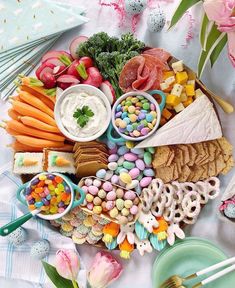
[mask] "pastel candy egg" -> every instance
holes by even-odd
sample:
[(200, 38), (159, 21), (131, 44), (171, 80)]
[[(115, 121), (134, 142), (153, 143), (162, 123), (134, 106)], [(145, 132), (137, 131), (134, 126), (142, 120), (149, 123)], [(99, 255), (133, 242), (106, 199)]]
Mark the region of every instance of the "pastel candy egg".
[(108, 192), (106, 197), (108, 201), (109, 200), (112, 201), (110, 200), (115, 200), (116, 198), (116, 193), (113, 191), (109, 191), (111, 192)]
[(116, 113), (115, 116), (115, 117), (121, 119), (118, 117), (121, 117), (122, 113), (121, 111), (120, 111)]
[(128, 132), (132, 132), (133, 130), (133, 126), (129, 124), (130, 125), (127, 125), (126, 129)]
[(97, 187), (93, 185), (91, 186), (89, 186), (88, 189), (89, 193), (93, 195), (97, 195), (99, 190), (98, 187)]
[(118, 217), (118, 223), (121, 225), (126, 225), (128, 222), (128, 218), (124, 216), (120, 215)]
[(134, 146), (135, 145), (134, 142), (130, 141), (128, 141), (126, 142), (126, 146), (128, 149), (132, 149)]
[(117, 145), (113, 142), (111, 141), (109, 141), (108, 140), (107, 145), (109, 149), (113, 149), (116, 148)]
[(144, 136), (147, 135), (149, 133), (150, 129), (147, 127), (143, 127), (145, 128), (142, 128), (140, 132), (142, 133), (140, 134)]
[(92, 211), (94, 206), (94, 204), (92, 203), (88, 203), (87, 206), (88, 209)]
[(145, 164), (143, 160), (139, 159), (135, 161), (135, 164), (138, 169), (142, 171), (145, 169)]
[(118, 165), (116, 162), (110, 162), (108, 165), (108, 169), (112, 170), (113, 171), (117, 169)]
[(124, 200), (122, 199), (117, 199), (116, 202), (116, 206), (119, 211), (121, 211), (124, 207)]
[(124, 193), (123, 189), (119, 188), (117, 188), (116, 192), (117, 198), (123, 198), (124, 194)]
[(20, 227), (14, 231), (7, 236), (8, 241), (14, 245), (14, 246), (18, 246), (22, 245), (26, 240), (27, 236), (26, 230), (21, 227)]
[(129, 118), (132, 123), (136, 122), (138, 118), (138, 116), (134, 114), (130, 114), (132, 115), (129, 115)]
[(135, 205), (134, 205), (130, 208), (130, 212), (132, 215), (136, 215), (138, 212), (138, 207)]
[[(120, 118), (116, 118), (115, 120), (115, 124), (118, 128), (119, 126), (119, 124), (121, 120)], [(115, 116), (117, 117), (116, 114)]]
[(131, 176), (127, 173), (120, 173), (120, 180), (125, 183), (127, 184), (132, 182), (132, 180)]
[(104, 212), (107, 212), (108, 210), (106, 206), (107, 202), (103, 201), (101, 205), (102, 208)]
[(122, 147), (119, 147), (117, 151), (118, 155), (122, 156), (130, 150), (125, 146), (120, 146)]
[(106, 170), (105, 169), (101, 169), (96, 172), (96, 177), (103, 179), (104, 178), (106, 174)]
[(98, 195), (101, 199), (105, 199), (106, 197), (106, 192), (102, 189), (101, 188), (98, 192)]
[(135, 112), (135, 107), (131, 105), (131, 106), (128, 107), (128, 112), (132, 114)]
[(109, 151), (108, 151), (110, 155), (112, 154), (116, 154), (117, 152), (118, 147), (116, 145), (113, 149), (109, 149)]
[[(121, 166), (125, 160), (124, 157), (125, 156), (121, 156), (118, 160), (117, 162), (118, 166)], [(125, 153), (124, 152), (124, 154), (125, 154)]]
[(116, 108), (117, 113), (118, 112), (121, 111), (122, 107), (121, 104), (118, 104)]
[(131, 152), (138, 155), (140, 154), (143, 154), (144, 153), (144, 149), (142, 148), (133, 148), (132, 147)]
[(139, 184), (139, 180), (132, 180), (132, 182), (131, 183), (126, 185), (126, 189), (135, 189)]
[(102, 201), (99, 197), (95, 197), (93, 201), (94, 205), (98, 206), (101, 205)]
[(113, 201), (107, 201), (106, 204), (106, 209), (110, 211), (111, 210), (115, 207), (115, 202)]
[(137, 160), (138, 158), (136, 154), (132, 153), (127, 153), (125, 154), (124, 155), (124, 159), (128, 161), (133, 162)]
[(101, 186), (102, 182), (100, 180), (96, 179), (94, 179), (93, 184), (95, 186), (99, 188)]
[(130, 191), (132, 190), (128, 191), (124, 194), (124, 199), (127, 200), (134, 200), (136, 196), (134, 192), (135, 191)]
[(152, 154), (151, 153), (146, 151), (144, 154), (144, 161), (146, 165), (151, 165), (152, 161)]
[(140, 136), (140, 132), (137, 130), (135, 130), (134, 129), (133, 134), (135, 137), (139, 137)]
[(145, 170), (144, 168), (143, 174), (146, 176), (151, 177), (155, 176), (155, 174), (154, 170), (150, 168), (146, 168)]
[(111, 178), (112, 185), (113, 184), (117, 184), (119, 180), (119, 177), (117, 175), (113, 175)]
[(44, 239), (39, 241), (35, 242), (31, 248), (30, 255), (35, 258), (39, 260), (40, 260), (46, 257), (49, 253), (50, 249), (50, 245), (48, 241)]
[(103, 182), (102, 188), (107, 192), (114, 190), (113, 189), (113, 187), (111, 183), (109, 182), (105, 182), (104, 184)]
[(91, 186), (93, 184), (93, 180), (88, 178), (84, 180), (86, 181), (84, 182), (86, 186)]
[(119, 123), (119, 127), (123, 129), (126, 128), (127, 124), (124, 120), (120, 120)]
[(133, 202), (130, 200), (125, 200), (124, 203), (125, 208), (129, 209), (133, 206)]
[(125, 121), (127, 125), (130, 123), (130, 119), (127, 117), (126, 117), (122, 120)]
[(142, 180), (140, 182), (140, 186), (142, 187), (146, 187), (151, 183), (152, 179), (151, 177), (146, 177), (142, 178)]
[(108, 170), (106, 173), (105, 178), (104, 176), (104, 180), (110, 180), (113, 175), (114, 172), (112, 170)]
[(109, 213), (110, 217), (115, 218), (118, 216), (118, 212), (119, 213), (117, 208), (115, 206), (112, 210), (111, 209)]
[(119, 158), (120, 157), (116, 154), (111, 154), (108, 158), (108, 162), (116, 162)]
[(138, 177), (140, 173), (140, 170), (139, 169), (135, 167), (136, 168), (132, 168), (129, 172), (129, 176), (130, 175), (132, 179), (134, 179)]
[(124, 160), (123, 165), (124, 168), (129, 170), (134, 168), (135, 166), (135, 164), (133, 162), (125, 161)]
[(120, 171), (118, 172), (123, 173), (128, 173), (128, 170), (124, 168), (120, 168)]
[(102, 212), (102, 207), (100, 206), (94, 206), (92, 211), (96, 214), (101, 214)]
[(124, 216), (128, 216), (130, 214), (129, 209), (125, 208), (123, 208), (121, 212), (122, 215)]

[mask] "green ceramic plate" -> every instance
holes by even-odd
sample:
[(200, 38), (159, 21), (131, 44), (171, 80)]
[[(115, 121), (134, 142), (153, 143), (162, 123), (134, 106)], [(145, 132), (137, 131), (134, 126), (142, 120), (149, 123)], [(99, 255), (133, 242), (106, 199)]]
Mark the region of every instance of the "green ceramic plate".
[[(209, 241), (198, 238), (189, 237), (182, 241), (179, 241), (172, 247), (163, 250), (156, 259), (153, 268), (153, 288), (159, 288), (161, 283), (171, 276), (171, 275), (178, 274), (184, 277), (200, 270), (207, 267), (226, 259), (228, 257), (221, 250)], [(231, 273), (211, 283), (204, 286), (204, 287), (209, 288), (231, 288), (235, 287), (235, 272), (231, 272)], [(200, 282), (201, 279), (207, 278), (207, 276), (203, 276), (203, 278), (197, 278), (190, 281), (186, 282), (184, 286), (188, 288), (192, 287), (196, 283)], [(211, 275), (215, 273), (211, 273), (206, 275)]]

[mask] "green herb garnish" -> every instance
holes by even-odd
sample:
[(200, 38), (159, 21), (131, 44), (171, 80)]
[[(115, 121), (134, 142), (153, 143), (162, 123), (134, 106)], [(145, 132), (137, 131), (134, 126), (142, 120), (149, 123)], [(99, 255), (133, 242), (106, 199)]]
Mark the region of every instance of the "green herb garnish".
[(90, 117), (94, 116), (94, 114), (92, 110), (87, 106), (83, 106), (82, 109), (78, 108), (74, 113), (73, 116), (77, 121), (78, 125), (82, 128), (88, 123)]

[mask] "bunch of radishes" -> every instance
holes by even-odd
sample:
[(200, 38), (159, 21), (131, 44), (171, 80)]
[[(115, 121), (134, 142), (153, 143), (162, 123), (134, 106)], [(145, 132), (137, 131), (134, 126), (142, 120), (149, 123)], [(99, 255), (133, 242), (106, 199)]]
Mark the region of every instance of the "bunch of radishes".
[(69, 48), (70, 52), (62, 51), (49, 51), (42, 57), (41, 64), (36, 71), (36, 77), (44, 83), (45, 88), (50, 89), (55, 87), (59, 87), (64, 90), (69, 87), (80, 83), (83, 84), (88, 84), (96, 87), (101, 89), (107, 97), (112, 105), (115, 100), (115, 92), (110, 82), (106, 80), (104, 81), (98, 69), (94, 67), (93, 60), (89, 57), (83, 57), (79, 58), (76, 52), (80, 44), (88, 39), (87, 37), (83, 36), (79, 36), (74, 39), (71, 43)]

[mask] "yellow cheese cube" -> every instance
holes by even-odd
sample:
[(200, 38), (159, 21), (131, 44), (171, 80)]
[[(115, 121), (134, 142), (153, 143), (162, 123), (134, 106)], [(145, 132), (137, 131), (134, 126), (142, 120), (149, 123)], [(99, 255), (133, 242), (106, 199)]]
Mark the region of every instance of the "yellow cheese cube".
[(175, 73), (172, 71), (164, 71), (163, 74), (163, 80), (164, 80), (170, 77), (175, 76)]
[(172, 89), (170, 94), (180, 97), (181, 94), (183, 90), (183, 86), (179, 84), (175, 84), (173, 87), (173, 89)]
[(193, 85), (193, 86), (195, 90), (195, 80), (188, 80), (187, 83), (187, 85)]
[(195, 90), (193, 85), (185, 85), (185, 88), (187, 96), (194, 96), (195, 94)]
[(188, 98), (185, 92), (181, 92), (183, 93), (180, 95), (180, 98), (181, 102), (187, 101)]
[(179, 97), (175, 95), (169, 94), (166, 98), (166, 104), (173, 106), (175, 106), (179, 104), (180, 102), (180, 97)]
[(184, 101), (183, 103), (184, 107), (186, 107), (190, 105), (193, 101), (193, 98), (192, 97), (188, 97), (187, 101)]
[(181, 60), (173, 63), (172, 64), (172, 68), (175, 73), (180, 72), (182, 72), (184, 69), (183, 65), (183, 61)]
[(175, 82), (175, 76), (170, 76), (172, 77), (167, 77), (169, 78), (165, 79), (165, 83), (170, 86), (171, 85)]
[(179, 84), (184, 84), (186, 83), (188, 79), (188, 75), (187, 72), (183, 71), (184, 72), (177, 72), (176, 75), (176, 82)]
[(202, 91), (201, 89), (197, 89), (195, 92), (195, 98), (197, 98), (203, 95), (205, 95)]
[(160, 84), (160, 89), (163, 91), (167, 90), (168, 87), (169, 89), (169, 85), (167, 83), (163, 82), (161, 83)]
[(184, 105), (181, 103), (180, 103), (174, 107), (174, 110), (178, 113), (185, 109)]

